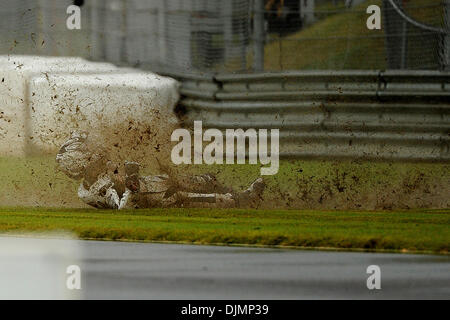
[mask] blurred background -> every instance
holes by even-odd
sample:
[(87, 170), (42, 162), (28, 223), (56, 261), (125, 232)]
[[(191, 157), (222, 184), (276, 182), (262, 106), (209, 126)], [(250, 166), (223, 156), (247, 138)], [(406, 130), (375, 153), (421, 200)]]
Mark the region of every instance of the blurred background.
[[(450, 36), (441, 30), (447, 30), (450, 23), (450, 2), (446, 0), (231, 0), (75, 0), (0, 0), (1, 54), (34, 54), (60, 56), (79, 56), (98, 61), (106, 61), (159, 71), (193, 72), (198, 73), (298, 70), (397, 69), (444, 70), (449, 68)], [(382, 30), (367, 30), (366, 21), (369, 16), (365, 11), (372, 3), (382, 8)], [(66, 26), (67, 15), (66, 10), (71, 3), (81, 6), (81, 30), (68, 30)], [(397, 9), (392, 6), (391, 1), (397, 4)]]
[[(28, 54), (43, 56), (75, 56), (132, 68), (133, 71), (149, 70), (176, 78), (180, 84), (180, 98), (175, 107), (181, 125), (190, 128), (194, 120), (202, 120), (204, 128), (234, 129), (239, 128), (280, 128), (280, 156), (282, 160), (280, 173), (268, 180), (267, 207), (330, 209), (448, 208), (449, 204), (450, 118), (450, 33), (450, 0), (115, 0), (0, 0), (0, 54), (8, 61), (8, 55)], [(42, 158), (0, 158), (0, 205), (80, 206), (74, 186), (53, 172), (54, 153)], [(58, 90), (58, 99), (46, 97), (34, 105), (42, 111), (46, 105), (58, 106), (60, 99), (74, 110), (92, 111), (91, 98), (75, 92), (85, 86), (80, 80), (69, 91), (63, 81), (54, 80), (50, 85), (43, 81), (47, 91)], [(31, 115), (35, 111), (26, 103), (36, 100), (24, 82), (18, 98), (10, 95), (18, 90), (16, 82), (6, 80), (0, 86), (0, 102), (14, 100), (14, 107), (4, 107), (5, 115), (12, 110), (25, 110)], [(213, 169), (220, 180), (239, 189), (250, 184), (260, 168), (224, 166)], [(112, 95), (100, 87), (86, 85), (97, 104), (115, 110), (133, 103), (139, 96), (120, 93), (114, 103), (109, 100)], [(72, 3), (81, 7), (81, 30), (69, 30), (66, 25), (68, 17), (67, 9)], [(366, 22), (370, 15), (366, 11), (370, 4), (381, 7), (381, 30), (368, 30)], [(139, 156), (136, 161), (151, 159), (144, 152), (159, 153), (160, 145), (151, 139), (143, 140), (154, 144), (151, 149), (133, 137)], [(19, 63), (10, 65), (11, 74), (29, 72)], [(62, 132), (50, 127), (52, 134), (67, 135), (70, 130), (66, 126)], [(0, 127), (21, 128), (18, 124), (1, 121)], [(116, 71), (120, 81), (128, 81), (124, 75), (131, 70)], [(27, 146), (39, 141), (31, 136), (24, 141)], [(131, 156), (114, 145), (114, 150), (122, 156)], [(150, 128), (168, 128), (163, 121)], [(135, 126), (136, 132), (148, 132), (145, 127)], [(16, 145), (9, 141), (5, 147), (17, 149)], [(36, 58), (29, 70), (38, 65)], [(104, 103), (99, 92), (107, 97)]]

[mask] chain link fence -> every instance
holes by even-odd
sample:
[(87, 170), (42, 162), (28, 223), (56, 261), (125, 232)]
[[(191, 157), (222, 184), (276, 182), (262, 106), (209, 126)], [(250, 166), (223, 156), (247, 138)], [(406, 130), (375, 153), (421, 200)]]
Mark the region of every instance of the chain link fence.
[[(383, 13), (385, 22), (385, 27), (384, 31), (386, 39), (386, 68), (391, 69), (443, 69), (448, 68), (446, 53), (448, 45), (448, 36), (442, 32), (433, 31), (433, 29), (440, 29), (449, 33), (450, 28), (448, 28), (449, 18), (447, 10), (450, 3), (435, 1), (402, 1), (396, 0), (395, 3), (399, 6), (396, 10), (388, 0), (384, 0), (385, 4)], [(403, 11), (407, 17), (401, 17), (398, 9)], [(411, 21), (405, 19), (410, 17)]]
[[(67, 15), (66, 8), (75, 2), (68, 0), (0, 0), (0, 24), (1, 32), (0, 54), (15, 53), (53, 55), (75, 55), (97, 60), (148, 68), (161, 72), (194, 73), (218, 73), (291, 70), (406, 69), (440, 70), (449, 68), (450, 44), (449, 28), (450, 20), (450, 0), (394, 0), (395, 8), (389, 0), (194, 0), (95, 0), (75, 1), (81, 7), (81, 30), (68, 30), (66, 26)], [(366, 25), (368, 15), (366, 9), (371, 3), (382, 7), (382, 30), (369, 30)], [(420, 25), (436, 27), (444, 32), (430, 31)], [(407, 20), (404, 15), (418, 23), (414, 24)]]
[[(316, 1), (314, 6), (300, 8), (299, 14), (293, 9), (283, 16), (283, 10), (266, 6), (264, 14), (269, 25), (267, 29), (264, 51), (264, 70), (288, 70), (327, 69), (336, 70), (359, 69), (443, 69), (446, 65), (445, 49), (446, 50), (445, 36), (441, 33), (425, 30), (406, 21), (387, 0), (379, 1)], [(408, 16), (423, 24), (450, 30), (445, 25), (449, 18), (445, 11), (446, 3), (436, 0), (395, 0)], [(369, 16), (366, 11), (367, 7), (373, 3), (382, 7), (382, 30), (369, 30), (366, 26), (366, 21)]]

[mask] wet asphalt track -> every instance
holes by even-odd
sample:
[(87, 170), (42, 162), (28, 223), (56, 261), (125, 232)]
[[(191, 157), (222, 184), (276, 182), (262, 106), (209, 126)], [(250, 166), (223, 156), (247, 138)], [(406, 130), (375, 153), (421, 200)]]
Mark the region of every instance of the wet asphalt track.
[[(83, 276), (82, 297), (88, 299), (274, 299), (406, 299), (416, 298), (431, 299), (450, 299), (450, 256), (440, 256), (312, 251), (288, 250), (166, 244), (123, 243), (117, 242), (79, 241), (83, 252), (82, 266)], [(381, 290), (368, 290), (366, 286), (367, 275), (366, 268), (370, 265), (378, 265), (381, 269)]]

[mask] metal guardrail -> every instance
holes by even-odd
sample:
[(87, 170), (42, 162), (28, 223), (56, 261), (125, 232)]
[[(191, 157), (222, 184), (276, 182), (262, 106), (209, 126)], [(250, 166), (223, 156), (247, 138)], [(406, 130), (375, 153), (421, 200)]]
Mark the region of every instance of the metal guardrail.
[(207, 75), (193, 78), (171, 74), (182, 81), (180, 105), (186, 109), (185, 123), (188, 127), (194, 120), (203, 120), (203, 127), (226, 128), (280, 128), (280, 151), (282, 157), (309, 158), (357, 158), (401, 160), (450, 161), (450, 73), (429, 71), (358, 71), (333, 72), (327, 71), (310, 71), (255, 74), (223, 75)]

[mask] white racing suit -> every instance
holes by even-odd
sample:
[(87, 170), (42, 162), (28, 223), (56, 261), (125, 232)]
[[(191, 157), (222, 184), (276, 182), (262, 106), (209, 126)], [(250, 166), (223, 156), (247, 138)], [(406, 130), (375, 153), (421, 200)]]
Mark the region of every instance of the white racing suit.
[(57, 167), (71, 178), (82, 181), (78, 190), (78, 197), (88, 205), (98, 208), (120, 209), (127, 208), (140, 208), (184, 206), (220, 207), (255, 206), (259, 201), (265, 186), (261, 178), (257, 179), (247, 190), (237, 193), (219, 184), (214, 176), (208, 174), (185, 177), (179, 177), (175, 180), (167, 175), (139, 176), (139, 164), (135, 162), (126, 162), (122, 168), (108, 160), (107, 152), (99, 147), (92, 147), (87, 142), (87, 134), (74, 132), (69, 139), (61, 147), (56, 157)]
[(103, 208), (120, 209), (124, 208), (128, 201), (129, 196), (131, 192), (128, 189), (120, 198), (117, 192), (114, 188), (114, 184), (107, 174), (101, 176), (97, 181), (88, 188), (85, 187), (84, 182), (81, 183), (78, 189), (78, 197), (85, 203), (91, 206), (98, 208)]
[(202, 191), (201, 184), (209, 188), (214, 192), (214, 186), (208, 183), (213, 179), (211, 175), (192, 176), (190, 180), (196, 180), (197, 184), (186, 190), (176, 190), (168, 175), (144, 176), (138, 178), (139, 187), (133, 191), (128, 188), (121, 195), (117, 192), (115, 184), (108, 174), (102, 174), (91, 186), (86, 186), (84, 180), (80, 185), (78, 191), (78, 196), (84, 203), (97, 208), (117, 209), (132, 208), (168, 207), (189, 206), (195, 205), (205, 207), (236, 207), (239, 196), (230, 192), (226, 193), (203, 193), (195, 191)]

